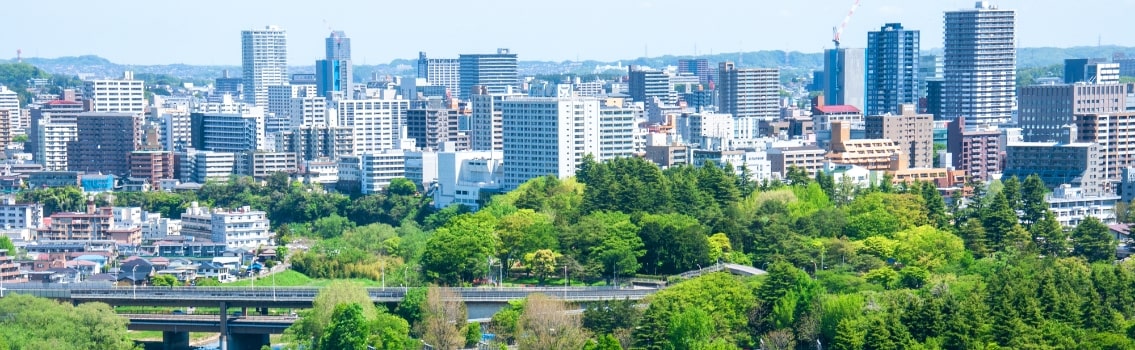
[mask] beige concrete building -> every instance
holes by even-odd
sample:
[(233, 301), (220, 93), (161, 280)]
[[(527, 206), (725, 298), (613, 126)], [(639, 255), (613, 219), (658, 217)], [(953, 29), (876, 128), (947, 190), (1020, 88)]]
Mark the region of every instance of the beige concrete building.
[(933, 166), (933, 116), (929, 114), (917, 114), (915, 105), (903, 104), (900, 115), (878, 115), (865, 117), (865, 131), (867, 139), (888, 139), (897, 143), (908, 160), (908, 168), (929, 168)]
[(839, 164), (856, 165), (871, 170), (899, 170), (908, 168), (909, 161), (897, 142), (889, 139), (863, 139), (853, 140), (850, 136), (850, 126), (843, 122), (833, 122), (832, 127), (832, 138), (830, 146), (830, 151), (826, 156), (826, 160)]
[(1111, 114), (1084, 114), (1075, 116), (1075, 124), (1078, 130), (1078, 142), (1089, 142), (1101, 144), (1102, 148), (1104, 167), (1103, 178), (1109, 180), (1119, 180), (1121, 176), (1121, 170), (1126, 167), (1135, 166), (1135, 112), (1127, 112)]
[(767, 152), (767, 156), (771, 166), (771, 170), (774, 175), (782, 178), (786, 175), (788, 170), (793, 167), (803, 169), (812, 177), (823, 168), (825, 151), (824, 149), (814, 146), (792, 146), (794, 147), (769, 148)]

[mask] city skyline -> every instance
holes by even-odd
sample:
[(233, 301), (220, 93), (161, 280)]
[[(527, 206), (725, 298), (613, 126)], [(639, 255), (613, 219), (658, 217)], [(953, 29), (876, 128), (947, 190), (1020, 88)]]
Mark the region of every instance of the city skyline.
[[(18, 48), (24, 57), (51, 57), (97, 55), (122, 64), (152, 64), (237, 65), (240, 61), (240, 31), (276, 24), (288, 32), (288, 65), (310, 65), (324, 56), (323, 42), (331, 30), (347, 32), (354, 40), (354, 64), (377, 64), (399, 59), (412, 59), (418, 51), (428, 52), (431, 57), (455, 57), (460, 53), (490, 53), (505, 46), (527, 61), (621, 60), (647, 56), (684, 55), (775, 50), (815, 53), (831, 47), (832, 28), (841, 22), (854, 1), (816, 0), (768, 3), (738, 3), (715, 0), (697, 3), (713, 16), (690, 16), (689, 3), (667, 0), (653, 0), (603, 3), (591, 0), (562, 3), (513, 1), (448, 3), (415, 17), (421, 8), (411, 3), (360, 4), (353, 6), (311, 6), (296, 0), (268, 5), (261, 1), (223, 3), (209, 0), (184, 8), (171, 3), (130, 0), (110, 5), (99, 3), (63, 1), (50, 16), (56, 25), (43, 25), (40, 15), (12, 16), (9, 28), (34, 28), (34, 34), (0, 36), (0, 57), (14, 58)], [(1135, 0), (1108, 1), (1094, 0), (1077, 2), (1005, 0), (992, 3), (1018, 12), (1018, 47), (1069, 47), (1101, 44), (1135, 46), (1135, 39), (1112, 33), (1124, 14), (1135, 9)], [(973, 0), (951, 0), (919, 4), (898, 0), (864, 0), (841, 37), (842, 47), (865, 48), (867, 32), (894, 21), (909, 29), (922, 31), (922, 49), (942, 48), (943, 12), (974, 7)], [(6, 4), (7, 13), (38, 13), (44, 10), (30, 2)], [(75, 41), (76, 28), (90, 27), (99, 37)], [(1064, 18), (1092, 18), (1069, 26), (1053, 26), (1051, 21)], [(565, 20), (547, 21), (547, 16), (558, 16)], [(595, 40), (605, 35), (619, 40)], [(54, 45), (65, 40), (69, 45)]]

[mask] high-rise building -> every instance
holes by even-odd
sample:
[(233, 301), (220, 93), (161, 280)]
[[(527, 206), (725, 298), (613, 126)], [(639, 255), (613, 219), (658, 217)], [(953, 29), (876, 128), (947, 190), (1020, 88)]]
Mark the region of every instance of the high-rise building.
[(718, 112), (728, 113), (738, 120), (735, 131), (737, 139), (746, 139), (755, 138), (760, 134), (757, 121), (765, 121), (777, 119), (780, 115), (779, 100), (779, 70), (775, 68), (737, 68), (734, 63), (726, 61), (719, 64), (716, 86), (718, 90)]
[(629, 103), (622, 105), (601, 105), (599, 113), (598, 136), (598, 150), (592, 153), (596, 160), (600, 162), (617, 158), (626, 158), (634, 155), (634, 134), (638, 125), (637, 120), (644, 112), (641, 106)]
[(1013, 177), (1023, 178), (1036, 174), (1050, 190), (1058, 188), (1065, 184), (1080, 188), (1087, 194), (1105, 194), (1109, 181), (1103, 177), (1105, 171), (1104, 152), (1101, 145), (1089, 142), (1075, 142), (1069, 143), (1065, 141), (1059, 142), (1009, 142), (1006, 146), (1005, 167), (1002, 178)]
[(672, 104), (670, 100), (670, 77), (663, 71), (648, 69), (641, 67), (632, 65), (628, 67), (629, 82), (628, 80), (629, 95), (633, 101), (648, 103), (654, 103), (655, 98), (659, 99), (664, 104)]
[(257, 106), (265, 107), (268, 102), (268, 86), (283, 85), (288, 84), (286, 31), (276, 26), (268, 26), (262, 29), (242, 30), (242, 70), (244, 102)]
[(1015, 11), (1000, 9), (986, 1), (978, 1), (974, 9), (945, 12), (944, 81), (942, 95), (943, 117), (949, 119), (960, 117), (968, 118), (974, 125), (994, 125), (1010, 122), (1016, 90)]
[(32, 109), (32, 126), (29, 135), (30, 150), (36, 163), (44, 166), (44, 170), (51, 171), (63, 171), (68, 169), (67, 160), (67, 144), (76, 140), (76, 119), (78, 114), (83, 113), (83, 107), (81, 103), (69, 101), (58, 100), (49, 102)]
[(341, 31), (333, 31), (326, 40), (326, 59), (316, 61), (317, 91), (320, 97), (330, 98), (337, 93), (349, 98), (352, 91), (353, 73), (351, 57), (350, 39)]
[(867, 139), (889, 139), (896, 142), (900, 146), (900, 151), (905, 153), (909, 168), (931, 168), (933, 160), (933, 116), (928, 114), (918, 114), (914, 104), (904, 104), (899, 114), (875, 115), (869, 115), (865, 117), (865, 134)]
[(899, 114), (902, 110), (902, 106), (908, 104), (916, 104), (918, 100), (920, 52), (920, 31), (904, 29), (900, 23), (887, 23), (878, 31), (868, 32), (868, 45), (866, 51), (866, 115)]
[(146, 99), (144, 93), (144, 82), (140, 80), (134, 80), (132, 72), (126, 71), (122, 79), (89, 80), (84, 82), (83, 101), (86, 111), (91, 112), (134, 113), (145, 113)]
[(316, 125), (312, 126), (301, 126), (289, 131), (284, 132), (277, 140), (279, 144), (276, 148), (282, 151), (296, 154), (300, 160), (309, 161), (319, 159), (334, 159), (353, 154), (354, 150), (354, 133), (351, 128), (338, 126)]
[(1097, 84), (1117, 84), (1120, 82), (1119, 63), (1114, 63), (1099, 62), (1086, 65), (1085, 68), (1085, 81)]
[(577, 167), (587, 154), (598, 154), (599, 136), (600, 103), (597, 99), (569, 96), (559, 97), (529, 97), (513, 98), (502, 101), (504, 156), (504, 190), (510, 190), (533, 178), (550, 175), (562, 178), (574, 175)]
[(701, 58), (697, 59), (680, 59), (678, 62), (678, 74), (689, 74), (699, 77), (699, 84), (707, 84), (714, 79), (713, 78), (710, 66), (707, 59)]
[(481, 151), (503, 151), (503, 132), (502, 101), (512, 98), (522, 97), (523, 95), (518, 93), (508, 94), (490, 94), (486, 88), (475, 86), (473, 94), (469, 97), (472, 108), (472, 114), (470, 120), (471, 133), (470, 138), (472, 150)]
[(266, 115), (266, 133), (274, 133), (288, 129), (296, 125), (292, 123), (297, 117), (292, 116), (293, 100), (298, 98), (313, 97), (318, 97), (318, 87), (313, 84), (286, 84), (284, 85), (269, 86), (268, 91), (268, 103), (265, 109)]
[(222, 77), (216, 78), (213, 90), (214, 94), (222, 95), (227, 94), (235, 98), (239, 98), (242, 90), (242, 77), (230, 77), (228, 69), (226, 69), (222, 71)]
[(865, 49), (843, 48), (825, 50), (824, 59), (824, 94), (826, 103), (832, 105), (851, 105), (862, 111), (865, 106), (865, 83), (866, 73)]
[(1135, 113), (1129, 112), (1107, 114), (1099, 113), (1077, 114), (1074, 118), (1079, 142), (1087, 142), (1101, 144), (1105, 166), (1103, 176), (1107, 180), (1119, 180), (1123, 169), (1135, 165)]
[(420, 52), (417, 64), (417, 78), (424, 78), (430, 84), (436, 86), (444, 86), (452, 96), (456, 97), (460, 91), (460, 63), (459, 59), (445, 58), (427, 58), (426, 52)]
[(6, 86), (0, 85), (0, 111), (6, 111), (4, 119), (0, 119), (0, 123), (5, 123), (7, 129), (12, 130), (23, 129), (20, 116), (21, 114), (20, 105), (18, 95), (15, 91), (9, 90)]
[(942, 99), (943, 95), (942, 91), (944, 82), (944, 79), (938, 78), (926, 80), (926, 112), (934, 116), (935, 120), (947, 120), (943, 113), (943, 103)]
[(1043, 85), (1021, 86), (1018, 93), (1018, 123), (1022, 130), (1022, 135), (1025, 142), (1048, 142), (1068, 139), (1069, 129), (1064, 127), (1074, 123), (1074, 115), (1091, 113), (1110, 114), (1125, 111), (1127, 98), (1126, 86), (1117, 84), (1098, 85), (1077, 84)]
[(519, 80), (517, 54), (510, 53), (509, 49), (501, 48), (494, 54), (460, 54), (459, 59), (459, 72), (460, 98), (467, 98), (472, 94), (474, 86), (482, 86), (492, 93), (497, 94), (510, 92), (519, 88)]
[(67, 162), (68, 170), (90, 173), (99, 173), (120, 176), (127, 176), (130, 172), (129, 158), (131, 153), (140, 149), (142, 134), (142, 122), (143, 118), (141, 114), (119, 113), (87, 112), (78, 115), (76, 119), (76, 140), (67, 143)]
[(147, 179), (153, 188), (158, 188), (161, 179), (173, 179), (175, 175), (174, 156), (172, 152), (166, 151), (137, 151), (130, 154), (130, 170), (129, 175), (133, 178)]
[(965, 171), (970, 178), (984, 181), (989, 179), (992, 174), (1000, 173), (1002, 164), (1002, 155), (1001, 142), (1003, 138), (1001, 132), (995, 129), (968, 124), (967, 118), (959, 116), (948, 124), (948, 134), (947, 151), (951, 154), (953, 166), (957, 169)]
[(419, 101), (407, 111), (407, 137), (415, 140), (417, 148), (428, 150), (438, 150), (443, 143), (453, 142), (455, 146), (454, 150), (470, 150), (469, 136), (459, 128), (459, 112), (451, 106), (446, 106), (440, 101)]

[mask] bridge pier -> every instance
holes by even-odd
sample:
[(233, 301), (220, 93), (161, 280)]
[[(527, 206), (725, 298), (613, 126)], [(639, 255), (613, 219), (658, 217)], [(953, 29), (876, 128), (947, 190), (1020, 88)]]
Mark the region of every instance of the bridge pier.
[(162, 350), (190, 350), (190, 336), (189, 332), (167, 331), (162, 331), (163, 335)]
[(227, 302), (221, 302), (219, 307), (220, 321), (219, 346), (221, 350), (228, 350), (228, 319)]
[(260, 350), (263, 346), (268, 345), (270, 346), (270, 338), (268, 334), (251, 334), (233, 333), (235, 334), (230, 334), (228, 348), (232, 350)]

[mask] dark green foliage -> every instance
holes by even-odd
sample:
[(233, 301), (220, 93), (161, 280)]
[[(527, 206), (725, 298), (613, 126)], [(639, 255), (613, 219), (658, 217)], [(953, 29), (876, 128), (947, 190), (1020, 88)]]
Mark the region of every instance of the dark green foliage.
[(646, 271), (652, 274), (674, 274), (695, 269), (709, 264), (709, 250), (706, 229), (693, 218), (688, 216), (677, 214), (665, 214), (659, 215), (645, 214), (639, 221), (639, 236), (645, 246), (650, 248), (646, 250), (646, 254), (640, 259)]
[(1074, 254), (1083, 257), (1091, 262), (1104, 261), (1111, 261), (1115, 259), (1116, 245), (1108, 227), (1094, 217), (1087, 217), (1073, 230), (1072, 235), (1074, 242)]

